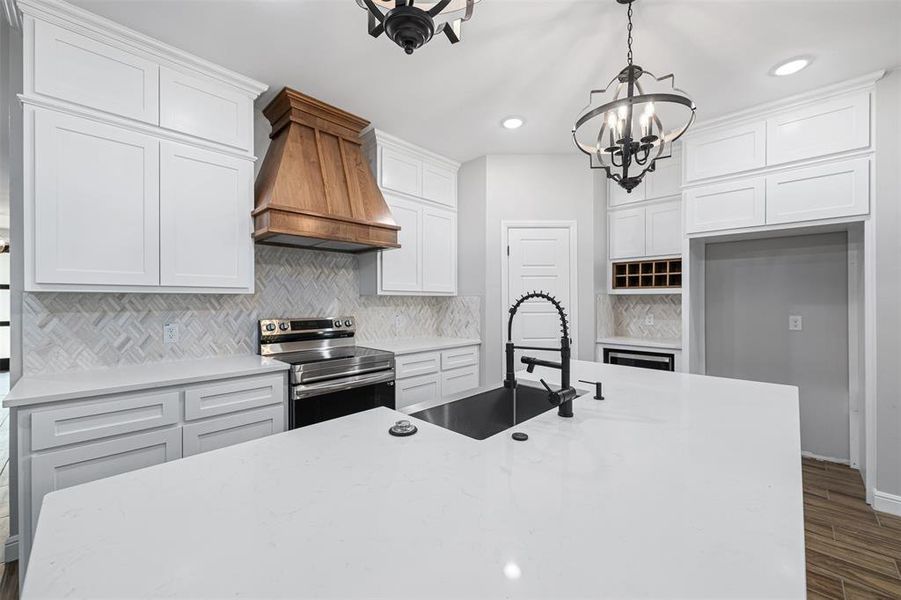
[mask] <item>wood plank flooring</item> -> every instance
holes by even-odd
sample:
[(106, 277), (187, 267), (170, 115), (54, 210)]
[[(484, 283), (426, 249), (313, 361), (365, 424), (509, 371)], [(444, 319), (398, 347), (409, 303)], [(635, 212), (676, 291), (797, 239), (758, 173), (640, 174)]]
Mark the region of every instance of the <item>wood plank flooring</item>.
[[(808, 600), (872, 600), (901, 599), (901, 517), (876, 512), (866, 504), (864, 487), (859, 472), (845, 466), (804, 458), (802, 465), (804, 494)], [(18, 600), (17, 561), (4, 565), (0, 562), (0, 600)]]

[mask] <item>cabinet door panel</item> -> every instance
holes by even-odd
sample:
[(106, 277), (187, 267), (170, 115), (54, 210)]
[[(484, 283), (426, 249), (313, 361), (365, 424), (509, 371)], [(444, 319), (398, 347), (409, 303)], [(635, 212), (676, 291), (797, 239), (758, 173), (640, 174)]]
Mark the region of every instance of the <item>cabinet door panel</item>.
[(868, 147), (870, 143), (870, 95), (864, 91), (802, 108), (767, 119), (767, 162), (771, 165)]
[(161, 285), (177, 286), (248, 288), (252, 286), (253, 261), (252, 220), (250, 214), (253, 206), (252, 165), (250, 161), (170, 142), (163, 142), (161, 146), (161, 228), (160, 233)]
[(688, 233), (731, 229), (763, 225), (765, 221), (765, 178), (756, 178), (748, 180), (692, 189), (685, 192), (686, 229)]
[(760, 121), (740, 126), (728, 128), (720, 128), (694, 136), (686, 140), (683, 145), (686, 181), (690, 181), (736, 173), (766, 166), (766, 121)]
[(398, 379), (396, 382), (396, 393), (395, 408), (399, 410), (418, 403), (436, 400), (441, 398), (440, 373), (435, 373), (431, 374), (405, 379)]
[(682, 244), (682, 218), (681, 201), (668, 202), (647, 207), (645, 219), (646, 225), (646, 256), (657, 256), (681, 254)]
[(671, 157), (657, 161), (654, 172), (646, 174), (644, 179), (645, 191), (645, 196), (648, 200), (680, 195), (682, 180), (682, 164), (680, 152), (674, 151)]
[(183, 451), (185, 457), (265, 437), (285, 430), (284, 406), (280, 404), (254, 410), (215, 418), (185, 425), (183, 429)]
[(83, 445), (36, 455), (31, 458), (31, 472), (32, 482), (31, 509), (32, 529), (36, 523), (43, 497), (49, 492), (167, 462), (181, 457), (181, 444), (182, 432), (178, 427), (164, 430), (128, 436), (108, 441)]
[(416, 158), (389, 148), (382, 148), (381, 186), (387, 189), (420, 197), (422, 190), (422, 161)]
[(417, 203), (397, 198), (387, 197), (387, 202), (395, 220), (401, 228), (398, 234), (398, 241), (400, 248), (381, 252), (381, 286), (384, 291), (418, 291), (422, 289), (421, 266), (420, 259), (422, 238), (421, 233), (422, 209)]
[(456, 207), (456, 173), (453, 171), (434, 166), (424, 162), (422, 178), (422, 194), (424, 198), (451, 207)]
[(766, 223), (773, 224), (842, 217), (867, 214), (869, 210), (869, 158), (819, 166), (772, 175), (767, 178)]
[(252, 102), (249, 97), (225, 85), (202, 77), (190, 75), (163, 67), (160, 71), (160, 126), (245, 150), (249, 150), (252, 144)]
[(42, 284), (158, 285), (159, 280), (159, 146), (157, 141), (147, 136), (78, 117), (37, 109), (34, 113), (34, 164), (33, 214), (35, 282)]
[(422, 215), (422, 292), (431, 293), (456, 293), (456, 286), (457, 226), (455, 213), (438, 209), (424, 208)]
[(115, 47), (37, 19), (34, 25), (34, 52), (33, 89), (37, 93), (68, 101), (106, 112), (154, 124), (159, 122), (158, 96), (158, 67), (155, 63)]
[(645, 256), (645, 209), (640, 207), (635, 209), (618, 210), (608, 212), (609, 234), (609, 256), (610, 260)]
[(469, 366), (442, 372), (442, 396), (447, 397), (477, 388), (479, 384), (479, 366)]
[(628, 192), (613, 180), (608, 180), (608, 190), (609, 206), (613, 207), (640, 202), (646, 199), (646, 180), (644, 180), (630, 192)]

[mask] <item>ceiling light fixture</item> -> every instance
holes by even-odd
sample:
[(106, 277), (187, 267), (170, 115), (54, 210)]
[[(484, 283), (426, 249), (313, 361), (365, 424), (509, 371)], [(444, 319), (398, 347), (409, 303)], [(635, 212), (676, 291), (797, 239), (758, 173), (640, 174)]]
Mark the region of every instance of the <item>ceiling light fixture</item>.
[[(574, 141), (579, 150), (589, 155), (591, 168), (605, 169), (608, 178), (612, 179), (628, 192), (640, 184), (645, 174), (655, 170), (657, 160), (671, 157), (672, 144), (686, 132), (694, 120), (696, 107), (693, 101), (674, 85), (674, 76), (670, 74), (660, 78), (633, 63), (632, 40), (632, 0), (615, 0), (620, 4), (628, 4), (627, 66), (620, 71), (605, 88), (591, 91), (589, 104), (582, 112), (572, 130)], [(648, 94), (645, 90), (645, 86), (660, 88)], [(597, 106), (596, 97), (601, 100)]]
[(772, 69), (770, 73), (775, 76), (787, 76), (797, 73), (810, 65), (811, 61), (810, 57), (796, 57), (781, 63)]
[(525, 121), (519, 117), (508, 117), (503, 120), (501, 124), (504, 128), (510, 130), (514, 130), (522, 127)]
[(471, 19), (474, 4), (480, 0), (356, 0), (357, 4), (368, 12), (368, 28), (370, 35), (377, 38), (384, 33), (409, 55), (430, 41), (435, 34), (444, 33), (452, 44), (460, 42), (462, 23)]

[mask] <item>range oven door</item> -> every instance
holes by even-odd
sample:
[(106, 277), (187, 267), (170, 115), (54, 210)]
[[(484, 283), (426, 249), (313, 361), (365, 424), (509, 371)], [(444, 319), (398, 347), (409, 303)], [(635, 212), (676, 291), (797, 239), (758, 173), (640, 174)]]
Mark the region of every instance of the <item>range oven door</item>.
[(393, 369), (305, 384), (293, 385), (289, 404), (289, 430), (349, 415), (382, 406), (395, 409), (395, 370)]
[(604, 348), (604, 363), (644, 368), (658, 370), (675, 371), (675, 357), (673, 353), (657, 352), (650, 352), (634, 350), (624, 350), (609, 348)]

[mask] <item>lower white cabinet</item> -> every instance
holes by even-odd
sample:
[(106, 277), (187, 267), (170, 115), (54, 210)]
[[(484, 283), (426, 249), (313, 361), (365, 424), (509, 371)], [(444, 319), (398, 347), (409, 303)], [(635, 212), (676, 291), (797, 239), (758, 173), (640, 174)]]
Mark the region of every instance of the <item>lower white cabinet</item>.
[(479, 346), (472, 345), (438, 351), (430, 351), (406, 354), (396, 356), (395, 409), (402, 410), (413, 405), (445, 399), (469, 390), (479, 388)]
[(286, 372), (278, 372), (102, 396), (19, 407), (15, 413), (17, 433), (20, 521), (20, 557), (27, 559), (43, 497), (50, 492), (277, 433), (285, 430), (287, 409)]
[(686, 232), (691, 233), (765, 225), (766, 206), (765, 201), (766, 186), (765, 179), (761, 177), (691, 189), (685, 192)]
[(682, 236), (682, 222), (681, 201), (675, 200), (634, 208), (608, 210), (609, 252), (609, 260), (616, 260), (681, 254)]

